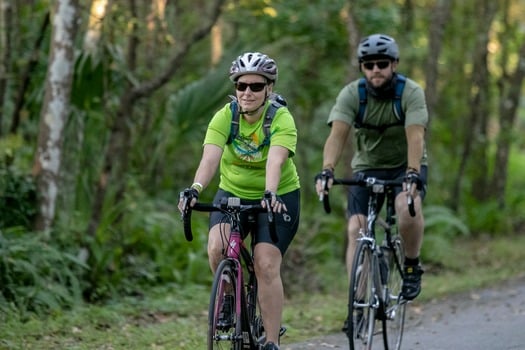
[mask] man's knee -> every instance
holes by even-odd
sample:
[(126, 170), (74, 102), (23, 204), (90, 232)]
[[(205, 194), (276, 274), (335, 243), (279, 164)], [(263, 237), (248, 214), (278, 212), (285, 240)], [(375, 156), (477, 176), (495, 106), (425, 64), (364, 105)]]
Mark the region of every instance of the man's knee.
[(347, 233), (349, 238), (356, 238), (358, 234), (361, 229), (366, 229), (366, 216), (360, 214), (356, 214), (351, 216), (348, 221), (347, 229)]

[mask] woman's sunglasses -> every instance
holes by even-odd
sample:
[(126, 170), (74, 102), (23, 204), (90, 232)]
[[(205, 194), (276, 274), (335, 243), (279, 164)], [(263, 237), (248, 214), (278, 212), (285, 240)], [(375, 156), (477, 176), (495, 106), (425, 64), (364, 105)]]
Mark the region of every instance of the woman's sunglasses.
[(385, 61), (380, 61), (364, 62), (363, 65), (365, 69), (369, 70), (373, 70), (374, 67), (376, 64), (379, 69), (384, 69), (388, 67), (390, 65), (391, 61), (387, 60), (383, 60)]
[(241, 91), (247, 91), (245, 90), (249, 87), (252, 92), (259, 92), (263, 90), (267, 84), (265, 83), (260, 82), (254, 83), (248, 83), (238, 82), (235, 84), (236, 90)]

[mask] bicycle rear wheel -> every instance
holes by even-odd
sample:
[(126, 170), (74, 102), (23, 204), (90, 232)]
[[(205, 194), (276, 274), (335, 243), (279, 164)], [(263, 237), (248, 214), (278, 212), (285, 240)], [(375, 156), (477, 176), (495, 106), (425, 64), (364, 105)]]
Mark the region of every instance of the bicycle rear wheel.
[(400, 236), (394, 236), (392, 239), (392, 247), (382, 247), (388, 267), (388, 276), (385, 297), (385, 318), (383, 322), (383, 334), (385, 350), (400, 350), (404, 327), (406, 307), (406, 301), (401, 300), (401, 291), (403, 280), (402, 270), (403, 264), (404, 254), (402, 242)]
[[(242, 332), (241, 315), (237, 314), (236, 307), (237, 303), (241, 302), (235, 292), (237, 284), (236, 266), (234, 260), (224, 259), (219, 265), (216, 271), (211, 291), (210, 298), (208, 318), (208, 331), (207, 338), (208, 350), (217, 350), (226, 349), (241, 350), (243, 345), (242, 342)], [(225, 312), (224, 307), (225, 301), (229, 306), (229, 312), (232, 316), (221, 320), (221, 312)], [(226, 293), (230, 299), (226, 302)]]
[(348, 323), (347, 336), (349, 340), (350, 350), (372, 349), (373, 338), (375, 334), (376, 321), (376, 316), (379, 303), (376, 292), (378, 274), (373, 270), (376, 269), (371, 243), (368, 241), (362, 240), (359, 241), (355, 252), (351, 274), (349, 291), (348, 316)]

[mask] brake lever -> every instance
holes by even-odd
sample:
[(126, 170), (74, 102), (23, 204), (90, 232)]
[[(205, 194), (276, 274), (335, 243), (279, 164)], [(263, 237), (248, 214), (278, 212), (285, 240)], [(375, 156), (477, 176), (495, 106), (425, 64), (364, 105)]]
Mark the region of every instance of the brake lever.
[(322, 202), (324, 198), (324, 191), (325, 191), (327, 186), (327, 182), (325, 178), (323, 178), (322, 180), (321, 178), (322, 190), (322, 191), (319, 196), (319, 201), (321, 201)]

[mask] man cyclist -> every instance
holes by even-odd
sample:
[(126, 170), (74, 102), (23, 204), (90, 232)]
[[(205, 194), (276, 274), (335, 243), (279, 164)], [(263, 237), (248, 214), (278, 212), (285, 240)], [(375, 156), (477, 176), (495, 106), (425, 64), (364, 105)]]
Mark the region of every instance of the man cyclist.
[[(271, 205), (274, 212), (282, 214), (276, 216), (277, 243), (273, 242), (270, 236), (266, 214), (260, 214), (254, 232), (255, 245), (254, 260), (258, 286), (258, 298), (264, 325), (266, 338), (263, 350), (278, 350), (284, 298), (283, 286), (280, 273), (282, 259), (298, 228), (300, 209), (300, 187), (299, 178), (292, 158), (295, 152), (297, 140), (297, 132), (293, 118), (288, 109), (284, 107), (278, 108), (271, 123), (269, 141), (266, 139), (263, 123), (271, 102), (270, 98), (278, 75), (278, 70), (275, 61), (266, 55), (258, 52), (246, 52), (234, 60), (230, 69), (230, 78), (235, 86), (237, 106), (240, 113), (238, 132), (234, 139), (230, 139), (233, 112), (229, 103), (215, 113), (209, 124), (204, 141), (202, 157), (190, 189), (190, 206), (195, 204), (199, 194), (211, 181), (220, 165), (220, 183), (214, 199), (214, 203), (226, 196), (239, 196), (244, 204), (261, 203), (265, 193), (269, 192), (272, 196)], [(224, 231), (223, 213), (213, 212), (210, 217), (208, 247), (209, 260), (212, 271), (215, 271), (222, 257), (223, 243), (220, 231)], [(231, 310), (227, 304), (230, 299), (226, 296), (220, 322), (231, 322)], [(246, 235), (249, 230), (246, 216), (240, 220)], [(183, 210), (181, 197), (178, 209)]]
[[(324, 146), (322, 172), (316, 176), (316, 190), (319, 195), (326, 193), (331, 186), (335, 170), (353, 125), (354, 128), (354, 152), (351, 164), (354, 177), (363, 176), (372, 176), (384, 179), (404, 178), (407, 185), (403, 190), (399, 189), (396, 195), (395, 204), (399, 229), (404, 243), (405, 261), (402, 294), (406, 300), (412, 300), (418, 296), (421, 290), (421, 276), (423, 272), (419, 259), (420, 249), (423, 241), (424, 221), (421, 205), (426, 192), (427, 165), (425, 145), (424, 141), (428, 115), (423, 89), (412, 80), (407, 78), (401, 98), (401, 104), (405, 117), (404, 123), (396, 113), (392, 103), (396, 92), (396, 81), (403, 78), (396, 72), (399, 59), (399, 49), (394, 39), (384, 34), (374, 34), (363, 39), (358, 46), (357, 55), (364, 76), (367, 95), (366, 109), (361, 121), (356, 120), (360, 109), (359, 80), (351, 82), (341, 90), (329, 115), (327, 124), (332, 128)], [(359, 230), (366, 229), (366, 221), (368, 198), (368, 189), (351, 185), (348, 197), (348, 212), (346, 264), (348, 273), (350, 273)], [(414, 198), (416, 216), (412, 217), (409, 213), (407, 203), (407, 188)], [(321, 187), (326, 182), (326, 188)]]

